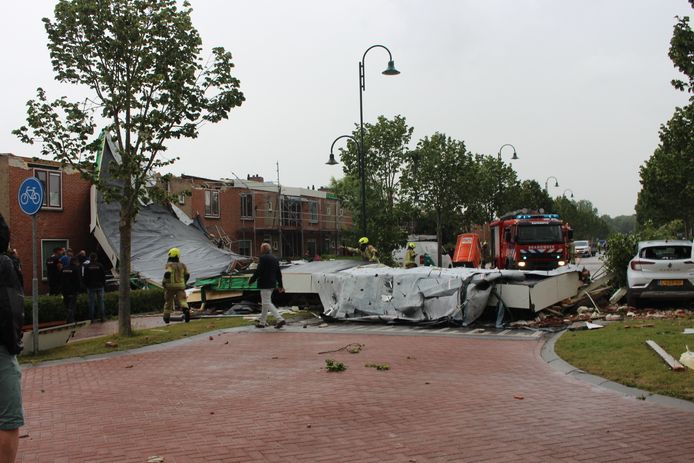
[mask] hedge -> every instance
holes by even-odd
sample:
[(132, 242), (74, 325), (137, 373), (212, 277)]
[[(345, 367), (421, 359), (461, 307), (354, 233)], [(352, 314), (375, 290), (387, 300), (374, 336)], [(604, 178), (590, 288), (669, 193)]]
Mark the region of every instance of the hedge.
[[(164, 299), (163, 290), (159, 288), (151, 289), (131, 290), (131, 314), (159, 311), (163, 309)], [(41, 295), (39, 299), (39, 323), (58, 321), (64, 321), (66, 317), (66, 310), (61, 296)], [(107, 318), (118, 314), (118, 292), (106, 292), (105, 297), (105, 309)], [(76, 314), (77, 321), (89, 319), (87, 293), (79, 294), (77, 301)], [(24, 303), (26, 324), (32, 324), (32, 297), (25, 297)], [(94, 311), (98, 317), (98, 304)]]

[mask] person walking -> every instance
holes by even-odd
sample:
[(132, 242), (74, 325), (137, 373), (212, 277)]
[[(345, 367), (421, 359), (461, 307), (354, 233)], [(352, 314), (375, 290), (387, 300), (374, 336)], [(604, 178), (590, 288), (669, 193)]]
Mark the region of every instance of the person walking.
[(177, 248), (171, 248), (168, 252), (168, 259), (166, 264), (164, 277), (162, 282), (165, 292), (165, 301), (163, 317), (164, 322), (168, 324), (170, 321), (170, 315), (176, 301), (181, 309), (186, 323), (190, 322), (190, 312), (185, 291), (186, 285), (190, 275), (185, 264), (180, 261), (180, 250)]
[(259, 259), (257, 267), (248, 282), (249, 286), (257, 281), (257, 286), (260, 290), (261, 300), (261, 316), (255, 326), (258, 328), (265, 328), (267, 324), (268, 309), (277, 320), (275, 326), (276, 330), (281, 328), (287, 323), (272, 302), (272, 296), (273, 292), (276, 288), (280, 293), (284, 292), (281, 272), (279, 262), (276, 257), (271, 254), (271, 247), (269, 243), (262, 243), (260, 249), (261, 255)]
[(91, 322), (95, 322), (95, 307), (97, 300), (99, 305), (99, 320), (103, 323), (105, 319), (105, 313), (104, 292), (106, 277), (106, 271), (102, 264), (98, 261), (98, 257), (96, 253), (92, 252), (82, 266), (83, 278), (84, 286), (87, 288), (89, 315)]
[(20, 288), (19, 279), (14, 265), (10, 257), (5, 254), (8, 248), (11, 231), (0, 213), (0, 462), (7, 462), (11, 463), (15, 461), (19, 440), (19, 428), (24, 425), (24, 417), (21, 393), (21, 371), (16, 356), (23, 350), (22, 339), (22, 329), (24, 317), (24, 303)]
[(66, 320), (68, 324), (75, 322), (76, 306), (77, 297), (81, 288), (81, 272), (78, 258), (74, 256), (70, 258), (69, 265), (63, 267), (61, 271), (61, 290), (63, 297), (63, 302), (66, 309)]

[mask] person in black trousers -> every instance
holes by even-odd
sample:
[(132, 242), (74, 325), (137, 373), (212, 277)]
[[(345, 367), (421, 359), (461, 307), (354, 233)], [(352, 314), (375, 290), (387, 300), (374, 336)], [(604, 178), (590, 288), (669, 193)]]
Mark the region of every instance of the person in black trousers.
[(77, 297), (81, 287), (81, 271), (78, 258), (74, 256), (70, 258), (70, 264), (61, 270), (61, 289), (63, 297), (63, 300), (67, 313), (66, 319), (68, 323), (74, 323)]

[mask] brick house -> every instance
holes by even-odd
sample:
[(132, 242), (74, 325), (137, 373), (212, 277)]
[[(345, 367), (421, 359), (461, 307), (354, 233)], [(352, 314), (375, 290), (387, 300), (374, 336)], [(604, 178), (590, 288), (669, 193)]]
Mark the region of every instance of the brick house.
[(32, 260), (32, 218), (21, 211), (18, 201), (18, 190), (25, 178), (33, 176), (38, 178), (44, 186), (44, 200), (42, 208), (37, 214), (37, 252), (39, 293), (47, 292), (46, 272), (44, 263), (54, 248), (59, 246), (73, 249), (76, 255), (79, 250), (84, 250), (88, 253), (96, 249), (96, 241), (91, 237), (89, 228), (90, 214), (90, 183), (81, 177), (79, 173), (54, 161), (16, 156), (8, 153), (0, 153), (0, 210), (11, 229), (11, 247), (16, 249), (22, 263), (25, 288), (29, 294), (33, 277)]
[(280, 186), (257, 176), (248, 176), (246, 180), (238, 179), (224, 179), (216, 180), (186, 175), (169, 179), (168, 188), (170, 193), (177, 196), (177, 206), (190, 217), (199, 221), (207, 233), (233, 251), (245, 255), (257, 255), (260, 244), (264, 241), (270, 242), (275, 252), (282, 258), (299, 258), (307, 253), (311, 256), (317, 254), (336, 254), (342, 232), (352, 226), (352, 219), (333, 194), (326, 190)]

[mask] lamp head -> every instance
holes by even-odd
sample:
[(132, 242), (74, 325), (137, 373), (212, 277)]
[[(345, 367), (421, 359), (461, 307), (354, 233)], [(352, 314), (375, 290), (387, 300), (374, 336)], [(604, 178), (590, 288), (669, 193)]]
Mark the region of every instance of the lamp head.
[(387, 69), (382, 72), (382, 74), (387, 75), (396, 75), (400, 74), (400, 71), (396, 70), (394, 64), (394, 60), (389, 60), (391, 61), (388, 61)]
[(571, 192), (570, 198), (574, 199), (572, 198), (574, 198), (574, 194), (572, 193)]
[(517, 160), (519, 159), (515, 150), (515, 148), (513, 154), (513, 155), (511, 159), (513, 160)]
[(338, 164), (338, 163), (335, 158), (335, 156), (332, 152), (331, 154), (330, 152), (329, 159), (326, 163), (328, 165), (334, 165)]
[(555, 179), (555, 185), (553, 186), (558, 187), (559, 187), (558, 180)]

